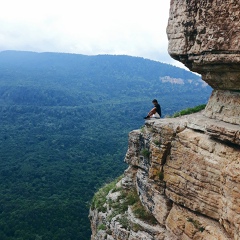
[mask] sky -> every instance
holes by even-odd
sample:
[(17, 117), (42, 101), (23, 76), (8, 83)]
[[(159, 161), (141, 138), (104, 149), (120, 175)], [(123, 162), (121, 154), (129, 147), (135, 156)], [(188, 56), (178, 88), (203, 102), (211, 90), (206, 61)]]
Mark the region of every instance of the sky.
[(42, 52), (55, 52), (76, 53), (89, 55), (106, 54), (121, 54), (142, 57), (167, 63), (182, 67), (183, 65), (175, 61), (168, 55), (167, 48), (168, 44), (166, 32), (170, 3), (170, 0), (0, 0), (1, 5), (0, 12), (0, 51), (9, 50), (18, 50)]

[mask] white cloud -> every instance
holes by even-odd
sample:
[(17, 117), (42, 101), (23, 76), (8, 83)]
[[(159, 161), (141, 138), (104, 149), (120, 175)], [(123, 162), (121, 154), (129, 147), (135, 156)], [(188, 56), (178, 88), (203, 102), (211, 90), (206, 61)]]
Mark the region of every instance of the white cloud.
[(5, 1), (1, 0), (0, 19), (0, 51), (10, 49), (20, 50), (60, 52), (66, 52), (86, 54), (124, 54), (143, 57), (170, 63), (174, 62), (167, 54), (167, 41), (166, 30), (170, 0), (89, 0), (20, 0), (11, 0)]

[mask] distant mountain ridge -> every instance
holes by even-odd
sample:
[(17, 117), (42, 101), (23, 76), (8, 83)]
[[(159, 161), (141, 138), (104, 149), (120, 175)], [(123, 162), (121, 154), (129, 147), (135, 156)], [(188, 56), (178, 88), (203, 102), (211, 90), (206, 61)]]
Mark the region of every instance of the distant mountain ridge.
[[(210, 88), (205, 85), (199, 76), (185, 70), (166, 64), (138, 57), (105, 55), (89, 56), (76, 54), (54, 53), (42, 53), (9, 51), (0, 52), (0, 77), (2, 89), (0, 97), (4, 96), (6, 101), (9, 100), (16, 104), (21, 104), (23, 100), (18, 98), (19, 91), (24, 91), (25, 98), (30, 98), (28, 103), (46, 105), (77, 105), (93, 103), (114, 101), (120, 98), (134, 98), (138, 97), (147, 99), (160, 96), (167, 97), (174, 91), (182, 93), (189, 91), (196, 91), (203, 95), (203, 101), (206, 101), (204, 94), (209, 94)], [(173, 83), (173, 79), (186, 83), (184, 87), (176, 86), (171, 86), (167, 83)], [(7, 85), (10, 92), (6, 95), (3, 91)], [(55, 97), (58, 101), (49, 101)], [(98, 97), (93, 93), (98, 92)], [(12, 95), (16, 96), (11, 99)], [(27, 103), (25, 100), (23, 104)]]

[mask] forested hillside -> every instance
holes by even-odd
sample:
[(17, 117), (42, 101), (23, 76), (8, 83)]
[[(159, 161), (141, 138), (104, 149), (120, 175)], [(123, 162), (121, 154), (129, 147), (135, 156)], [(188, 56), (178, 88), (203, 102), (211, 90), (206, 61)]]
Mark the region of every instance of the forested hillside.
[(90, 225), (88, 219), (88, 204), (94, 193), (102, 184), (111, 180), (122, 173), (126, 167), (123, 161), (127, 146), (128, 132), (141, 127), (144, 123), (143, 118), (152, 106), (151, 100), (157, 97), (162, 107), (163, 115), (171, 114), (182, 109), (206, 103), (211, 91), (198, 76), (182, 69), (165, 64), (136, 57), (103, 55), (95, 56), (88, 56), (72, 54), (20, 52), (12, 51), (0, 52), (0, 185), (0, 240), (7, 240), (63, 240), (84, 240), (90, 238)]

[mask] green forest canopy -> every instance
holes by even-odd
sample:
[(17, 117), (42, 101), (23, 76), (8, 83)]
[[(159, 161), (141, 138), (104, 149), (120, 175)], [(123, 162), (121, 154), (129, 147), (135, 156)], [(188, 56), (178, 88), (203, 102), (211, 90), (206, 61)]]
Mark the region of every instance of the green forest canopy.
[(88, 218), (88, 204), (96, 190), (105, 183), (110, 181), (122, 173), (127, 168), (123, 161), (127, 148), (127, 136), (129, 131), (139, 128), (144, 124), (143, 118), (152, 106), (151, 100), (157, 97), (162, 107), (163, 115), (170, 115), (179, 110), (206, 103), (212, 89), (203, 83), (199, 76), (185, 70), (166, 64), (136, 57), (107, 55), (89, 56), (73, 54), (6, 51), (0, 53), (0, 194), (0, 240), (21, 240), (34, 239), (50, 240), (59, 239), (84, 240), (90, 238), (90, 226)]

